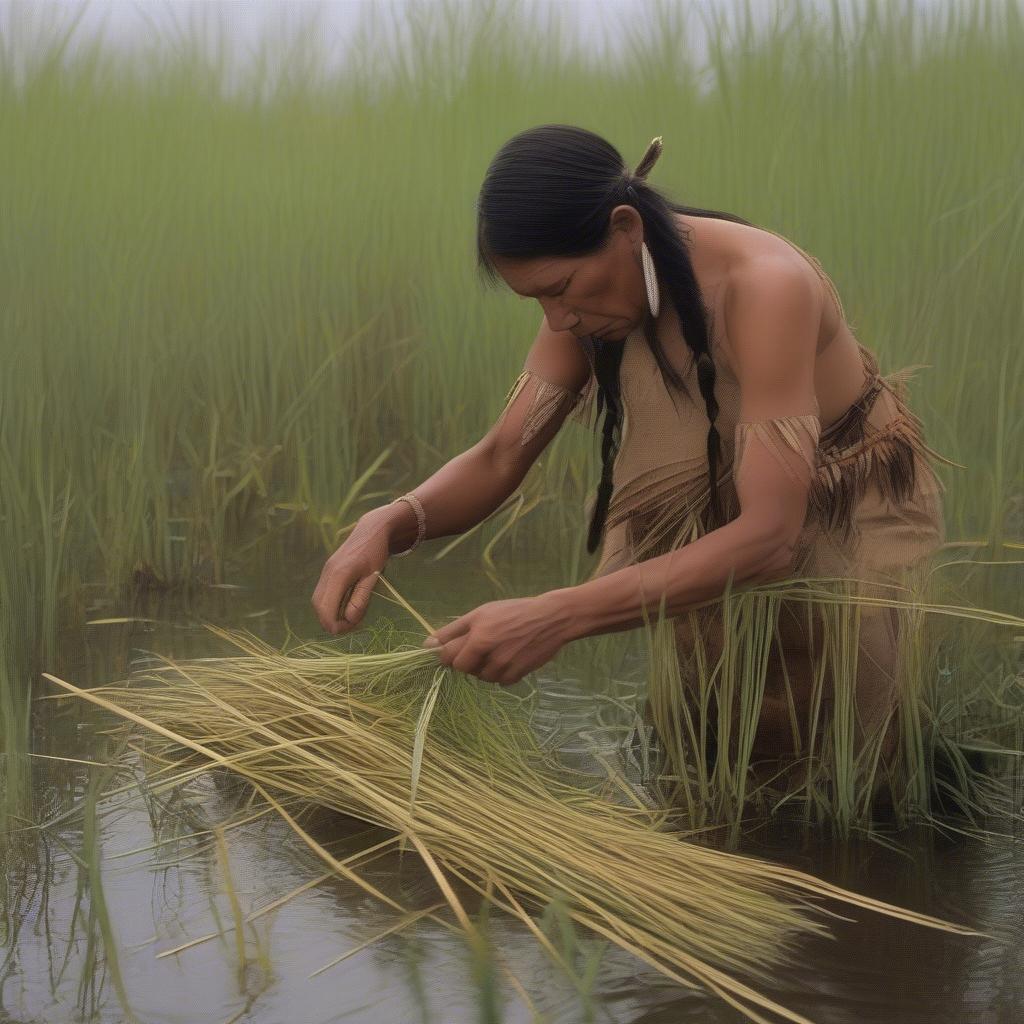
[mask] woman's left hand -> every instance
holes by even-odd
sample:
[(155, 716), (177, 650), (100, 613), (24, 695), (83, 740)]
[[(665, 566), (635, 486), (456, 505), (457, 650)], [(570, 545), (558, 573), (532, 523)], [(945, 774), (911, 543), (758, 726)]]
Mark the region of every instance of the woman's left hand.
[(563, 621), (564, 602), (555, 602), (547, 593), (536, 596), (487, 602), (436, 630), (422, 645), (436, 650), (443, 664), (486, 681), (507, 685), (516, 683), (530, 672), (552, 659), (568, 640)]

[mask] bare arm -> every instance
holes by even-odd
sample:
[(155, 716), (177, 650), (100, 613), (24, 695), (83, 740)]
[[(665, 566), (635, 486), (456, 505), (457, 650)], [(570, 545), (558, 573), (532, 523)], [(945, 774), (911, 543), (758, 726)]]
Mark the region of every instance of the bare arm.
[(666, 618), (678, 615), (692, 605), (718, 597), (732, 579), (735, 584), (786, 577), (790, 570), (794, 549), (805, 518), (819, 428), (813, 376), (815, 348), (821, 309), (820, 294), (804, 274), (785, 267), (760, 268), (756, 278), (731, 305), (729, 330), (741, 393), (734, 475), (741, 511), (736, 519), (683, 547), (573, 587), (553, 592), (552, 607), (565, 617), (565, 636), (572, 639), (642, 626), (644, 610), (653, 617), (664, 597)]
[[(570, 331), (552, 331), (543, 319), (526, 359), (520, 388), (484, 437), (472, 447), (454, 457), (413, 490), (423, 507), (427, 539), (462, 533), (491, 515), (519, 486), (531, 466), (559, 430), (573, 406), (573, 397), (583, 389), (592, 371), (578, 340)], [(375, 508), (361, 517), (385, 526), (390, 553), (402, 552), (414, 542), (418, 530), (415, 513), (407, 501)]]
[[(583, 348), (571, 332), (552, 332), (544, 319), (525, 362), (524, 370), (508, 393), (505, 407), (494, 425), (478, 443), (449, 461), (413, 491), (423, 507), (426, 539), (464, 532), (494, 512), (517, 488), (533, 462), (558, 431), (590, 376), (591, 368)], [(381, 569), (391, 555), (409, 549), (417, 535), (417, 516), (408, 502), (394, 502), (363, 514), (344, 543), (327, 559), (311, 601), (323, 629), (336, 635), (354, 628), (362, 620)]]
[(680, 548), (579, 584), (528, 597), (491, 601), (438, 628), (424, 646), (435, 646), (441, 663), (488, 681), (511, 685), (551, 659), (565, 644), (582, 637), (633, 628), (656, 616), (663, 600), (667, 619), (674, 617), (693, 605), (720, 596), (729, 583), (772, 579), (789, 575), (806, 514), (809, 491), (815, 472), (820, 425), (814, 386), (814, 360), (823, 297), (810, 268), (775, 260), (761, 261), (731, 284), (725, 303), (733, 367), (740, 384), (740, 405), (733, 473), (741, 511), (735, 519)]

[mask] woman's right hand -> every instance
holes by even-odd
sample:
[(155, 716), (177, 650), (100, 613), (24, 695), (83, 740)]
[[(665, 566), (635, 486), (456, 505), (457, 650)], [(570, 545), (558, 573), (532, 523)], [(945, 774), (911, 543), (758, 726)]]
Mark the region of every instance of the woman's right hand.
[(390, 533), (387, 520), (367, 515), (360, 519), (349, 536), (333, 554), (327, 559), (312, 597), (312, 604), (324, 630), (335, 635), (347, 632), (357, 627), (363, 618), (379, 574), (390, 557)]

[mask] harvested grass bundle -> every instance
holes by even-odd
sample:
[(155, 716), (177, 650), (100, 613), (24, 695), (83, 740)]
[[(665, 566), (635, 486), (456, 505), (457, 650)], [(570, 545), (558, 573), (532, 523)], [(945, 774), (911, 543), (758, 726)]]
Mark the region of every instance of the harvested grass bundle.
[(965, 928), (855, 894), (783, 866), (687, 843), (683, 834), (667, 830), (664, 812), (613, 803), (592, 789), (572, 784), (539, 745), (518, 698), (438, 665), (434, 653), (414, 646), (372, 653), (340, 653), (329, 645), (310, 643), (284, 653), (249, 634), (210, 626), (210, 630), (245, 654), (166, 664), (120, 684), (84, 690), (46, 673), (55, 684), (149, 729), (155, 736), (149, 751), (166, 765), (194, 773), (195, 763), (226, 766), (243, 775), (331, 867), (399, 911), (404, 909), (328, 852), (281, 806), (282, 793), (384, 826), (415, 847), (472, 944), (480, 938), (450, 882), (453, 876), (521, 919), (557, 961), (560, 955), (538, 928), (525, 907), (564, 897), (574, 921), (614, 942), (680, 984), (709, 989), (753, 1020), (766, 1021), (762, 1009), (792, 1021), (806, 1021), (739, 979), (769, 979), (772, 968), (792, 958), (802, 935), (827, 932), (819, 899), (828, 897), (930, 926), (976, 935)]

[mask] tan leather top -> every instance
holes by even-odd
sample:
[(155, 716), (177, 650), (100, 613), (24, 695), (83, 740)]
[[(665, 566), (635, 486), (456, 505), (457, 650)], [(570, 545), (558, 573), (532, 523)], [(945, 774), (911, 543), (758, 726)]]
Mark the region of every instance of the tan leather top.
[[(937, 456), (925, 444), (920, 424), (904, 402), (905, 371), (882, 378), (872, 352), (860, 345), (864, 378), (859, 397), (841, 418), (823, 431), (815, 415), (790, 416), (747, 424), (739, 423), (740, 388), (726, 353), (715, 342), (710, 353), (716, 365), (717, 426), (722, 445), (718, 486), (722, 505), (730, 519), (740, 512), (733, 481), (735, 453), (754, 432), (790, 473), (801, 470), (799, 434), (812, 437), (816, 464), (807, 468), (812, 478), (810, 502), (799, 561), (803, 569), (839, 574), (872, 566), (880, 570), (913, 564), (934, 548), (942, 532), (939, 484), (928, 462)], [(680, 393), (666, 380), (640, 327), (626, 337), (619, 377), (624, 419), (613, 469), (613, 485), (599, 561), (591, 576), (598, 576), (696, 539), (707, 529), (708, 482), (706, 452), (708, 420), (698, 385), (695, 360), (687, 347), (675, 346), (664, 354), (685, 383)], [(524, 369), (506, 397), (506, 411), (529, 384), (532, 396), (523, 420), (524, 445), (564, 401), (572, 403), (571, 419), (592, 423), (597, 388), (594, 376), (578, 395)], [(808, 259), (829, 289), (845, 322), (841, 299), (817, 259), (785, 239)], [(583, 505), (589, 524), (594, 498), (591, 494)]]

